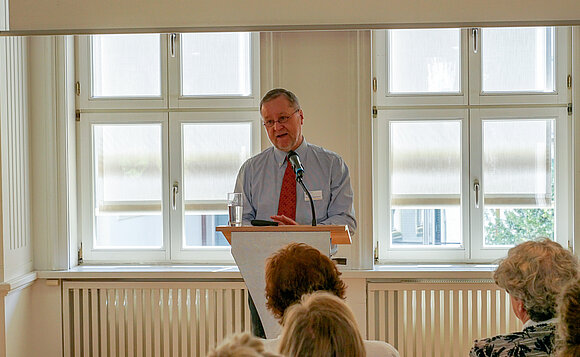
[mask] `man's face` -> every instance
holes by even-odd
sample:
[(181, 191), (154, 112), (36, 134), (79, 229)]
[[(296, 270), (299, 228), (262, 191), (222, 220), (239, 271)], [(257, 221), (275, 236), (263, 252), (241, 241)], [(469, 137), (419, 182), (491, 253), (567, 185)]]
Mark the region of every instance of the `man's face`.
[[(274, 146), (280, 150), (287, 152), (291, 150), (295, 150), (302, 142), (302, 138), (301, 127), (303, 123), (303, 114), (301, 109), (297, 110), (293, 107), (285, 96), (282, 95), (274, 99), (263, 104), (261, 110), (261, 115), (264, 122), (274, 121), (274, 125), (270, 127), (265, 126), (269, 139)], [(288, 118), (285, 123), (281, 124), (278, 120)]]

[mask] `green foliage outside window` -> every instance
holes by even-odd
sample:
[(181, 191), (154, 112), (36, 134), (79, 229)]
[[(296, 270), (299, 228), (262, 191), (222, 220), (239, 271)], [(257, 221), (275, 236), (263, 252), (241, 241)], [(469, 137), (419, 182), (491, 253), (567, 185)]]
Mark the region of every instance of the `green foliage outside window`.
[(485, 230), (485, 245), (513, 245), (539, 237), (545, 237), (554, 238), (554, 210), (550, 208), (544, 209), (540, 208), (532, 209), (487, 209), (484, 214)]

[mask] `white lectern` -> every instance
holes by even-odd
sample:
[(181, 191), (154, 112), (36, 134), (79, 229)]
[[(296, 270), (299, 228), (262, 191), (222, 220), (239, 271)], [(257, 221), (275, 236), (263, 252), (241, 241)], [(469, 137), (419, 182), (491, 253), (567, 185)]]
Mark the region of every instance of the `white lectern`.
[(305, 243), (319, 250), (326, 255), (330, 255), (330, 244), (350, 244), (351, 240), (348, 226), (330, 225), (311, 226), (299, 225), (284, 225), (282, 226), (272, 226), (260, 227), (248, 226), (236, 227), (224, 226), (216, 227), (216, 230), (222, 232), (230, 244), (232, 254), (254, 302), (262, 323), (267, 338), (276, 338), (280, 331), (280, 326), (275, 318), (266, 308), (265, 287), (265, 260), (279, 249), (292, 242)]

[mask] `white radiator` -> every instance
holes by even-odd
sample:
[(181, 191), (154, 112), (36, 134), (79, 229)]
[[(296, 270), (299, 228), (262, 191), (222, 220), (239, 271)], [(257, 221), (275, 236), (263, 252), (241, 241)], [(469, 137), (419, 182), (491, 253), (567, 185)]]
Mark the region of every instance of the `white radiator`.
[(511, 310), (509, 295), (490, 281), (419, 281), (397, 282), (368, 282), (367, 321), (368, 338), (387, 341), (398, 349), (402, 357), (445, 356), (467, 356), (474, 339), (519, 330), (523, 327)]
[(250, 330), (250, 317), (247, 305), (247, 291), (244, 282), (63, 282), (64, 349), (65, 356), (84, 357), (125, 357), (172, 357), (205, 356), (210, 349), (230, 334)]
[[(64, 355), (78, 357), (168, 357), (205, 356), (210, 349), (231, 334), (250, 330), (250, 317), (247, 305), (247, 291), (244, 282), (63, 282)], [(511, 311), (508, 295), (490, 281), (432, 281), (423, 280), (400, 282), (369, 282), (367, 290), (367, 338), (387, 341), (398, 349), (402, 357), (443, 356), (466, 356), (474, 339), (521, 329), (521, 324)]]

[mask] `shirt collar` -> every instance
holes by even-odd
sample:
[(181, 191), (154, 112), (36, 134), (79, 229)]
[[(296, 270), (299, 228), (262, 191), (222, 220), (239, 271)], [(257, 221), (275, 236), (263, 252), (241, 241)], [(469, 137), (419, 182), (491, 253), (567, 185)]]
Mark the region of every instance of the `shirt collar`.
[[(275, 147), (274, 148), (274, 154), (276, 162), (278, 163), (279, 167), (282, 167), (286, 159), (286, 157), (288, 153), (280, 150)], [(305, 138), (303, 137), (302, 143), (300, 145), (295, 151), (300, 157), (302, 161), (303, 160), (305, 159), (307, 151), (307, 143)]]
[(539, 322), (536, 322), (530, 319), (523, 325), (523, 329), (540, 324), (550, 324), (548, 323), (556, 324), (558, 320), (557, 318), (553, 318), (551, 319)]

